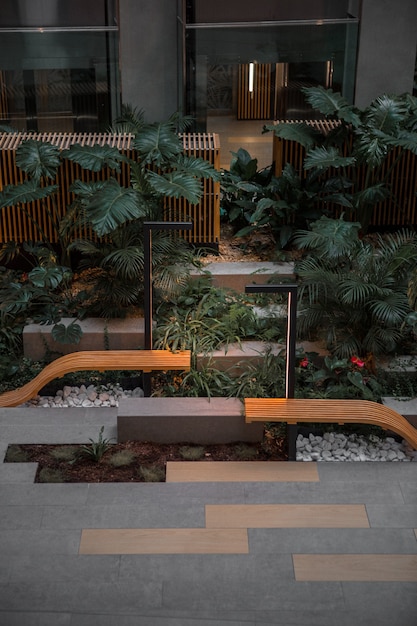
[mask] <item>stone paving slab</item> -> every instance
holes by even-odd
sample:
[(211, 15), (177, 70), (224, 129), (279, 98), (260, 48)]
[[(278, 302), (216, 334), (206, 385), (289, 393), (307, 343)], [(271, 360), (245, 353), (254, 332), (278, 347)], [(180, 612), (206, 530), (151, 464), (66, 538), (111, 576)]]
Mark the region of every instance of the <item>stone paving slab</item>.
[[(6, 469), (0, 488), (0, 626), (197, 626), (374, 626), (415, 626), (417, 622), (417, 582), (295, 581), (292, 555), (352, 555), (356, 554), (417, 556), (417, 463), (322, 463), (315, 466), (320, 481), (167, 483), (163, 484), (34, 484), (16, 481), (18, 476), (28, 478), (27, 467)], [(82, 529), (129, 528), (201, 528), (205, 526), (204, 511), (206, 506), (243, 505), (363, 505), (371, 528), (246, 528), (250, 554), (212, 554), (78, 555)], [(67, 423), (67, 410), (30, 410), (30, 420), (19, 411), (11, 414), (5, 408), (0, 413), (0, 453), (4, 453), (8, 443), (23, 443), (36, 433), (49, 438), (38, 443), (56, 442), (86, 442), (97, 434), (103, 423), (108, 437), (115, 431), (115, 418), (99, 409), (96, 415), (82, 410)]]

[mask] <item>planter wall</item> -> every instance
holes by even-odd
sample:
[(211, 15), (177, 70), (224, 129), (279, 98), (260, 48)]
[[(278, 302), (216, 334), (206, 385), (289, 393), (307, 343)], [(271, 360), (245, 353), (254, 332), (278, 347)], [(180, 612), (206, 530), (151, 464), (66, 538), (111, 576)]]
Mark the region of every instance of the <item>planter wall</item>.
[(159, 443), (177, 443), (186, 442), (196, 444), (215, 444), (239, 442), (262, 442), (264, 426), (262, 423), (252, 424), (246, 424), (243, 413), (243, 405), (240, 400), (233, 398), (133, 398), (120, 401), (118, 409), (117, 424), (117, 438), (120, 443), (131, 440), (148, 441)]

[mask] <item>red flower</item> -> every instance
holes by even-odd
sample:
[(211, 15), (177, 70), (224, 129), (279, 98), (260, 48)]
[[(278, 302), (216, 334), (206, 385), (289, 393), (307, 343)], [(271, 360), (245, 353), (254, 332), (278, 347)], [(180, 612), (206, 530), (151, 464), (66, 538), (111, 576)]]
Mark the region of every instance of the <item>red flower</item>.
[(364, 361), (360, 360), (359, 357), (355, 356), (352, 356), (350, 360), (353, 364), (361, 368), (365, 366), (365, 365)]
[(307, 368), (309, 364), (308, 358), (306, 357), (304, 357), (301, 361), (299, 365), (301, 366), (299, 367)]

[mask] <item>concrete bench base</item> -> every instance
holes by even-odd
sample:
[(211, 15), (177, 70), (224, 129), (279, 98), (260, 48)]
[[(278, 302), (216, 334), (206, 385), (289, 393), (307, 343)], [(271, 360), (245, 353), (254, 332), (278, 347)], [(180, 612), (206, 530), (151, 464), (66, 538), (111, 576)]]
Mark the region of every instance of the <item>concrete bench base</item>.
[(133, 398), (120, 401), (118, 409), (117, 424), (117, 436), (119, 443), (131, 440), (148, 441), (159, 443), (177, 443), (186, 442), (196, 444), (216, 444), (236, 442), (260, 442), (263, 437), (263, 424), (246, 424), (243, 413), (243, 405), (240, 400), (232, 398), (158, 398)]

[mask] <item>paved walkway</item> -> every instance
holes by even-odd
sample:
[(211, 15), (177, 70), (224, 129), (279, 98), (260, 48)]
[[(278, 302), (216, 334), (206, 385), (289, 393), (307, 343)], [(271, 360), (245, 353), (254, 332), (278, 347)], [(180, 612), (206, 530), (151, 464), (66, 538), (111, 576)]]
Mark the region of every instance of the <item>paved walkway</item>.
[[(202, 473), (200, 462), (190, 474), (191, 464), (170, 464), (167, 484), (34, 484), (35, 464), (0, 465), (0, 626), (417, 626), (417, 463), (276, 463), (267, 468), (260, 464), (242, 464), (242, 471), (234, 464), (203, 464), (211, 474)], [(113, 409), (17, 409), (0, 409), (0, 451), (3, 455), (9, 443), (80, 443), (96, 437), (103, 424), (106, 437), (116, 436), (116, 417)]]

